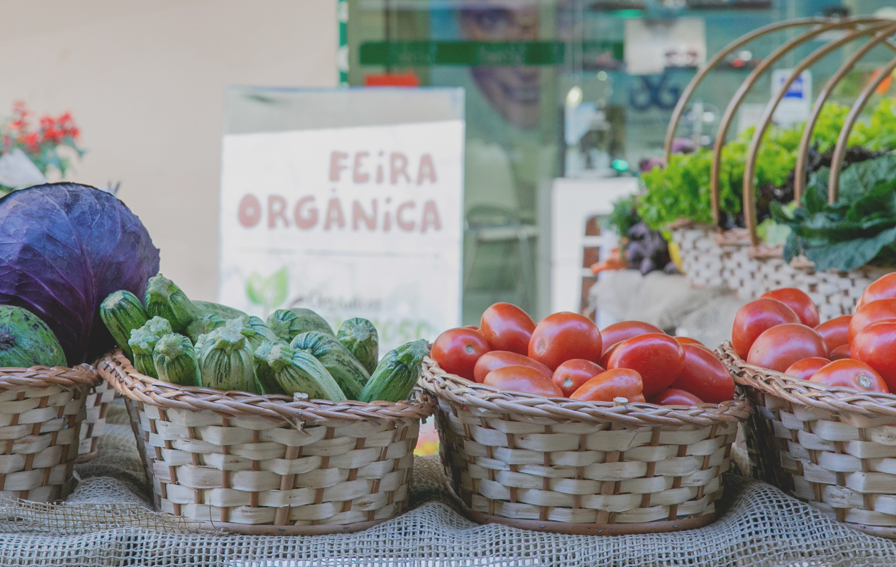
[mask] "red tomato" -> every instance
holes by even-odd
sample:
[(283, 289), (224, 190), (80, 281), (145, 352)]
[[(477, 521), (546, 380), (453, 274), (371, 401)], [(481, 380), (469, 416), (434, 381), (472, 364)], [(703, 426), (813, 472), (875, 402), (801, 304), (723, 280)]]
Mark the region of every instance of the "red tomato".
[(528, 353), (529, 357), (541, 362), (554, 370), (564, 362), (573, 359), (584, 359), (599, 363), (602, 352), (602, 340), (600, 332), (594, 322), (584, 316), (569, 312), (563, 312), (550, 315), (538, 323), (533, 333), (528, 346)]
[(536, 325), (529, 315), (515, 305), (508, 303), (496, 303), (488, 308), (483, 314), (481, 320), (481, 329), (492, 350), (509, 351), (527, 356), (529, 342)]
[(474, 371), (473, 375), (476, 382), (482, 383), (486, 376), (491, 372), (496, 369), (508, 366), (527, 366), (539, 371), (548, 379), (552, 378), (553, 373), (547, 366), (523, 355), (507, 351), (491, 351), (481, 356), (474, 366)]
[(619, 368), (606, 371), (590, 379), (571, 395), (571, 399), (586, 401), (599, 401), (610, 402), (619, 397), (626, 398), (629, 402), (644, 401), (642, 379), (638, 372), (630, 369)]
[(829, 353), (838, 347), (842, 345), (848, 344), (848, 330), (850, 321), (853, 316), (845, 315), (830, 320), (818, 325), (815, 329), (822, 337), (825, 342)]
[(650, 400), (650, 402), (659, 405), (671, 405), (692, 406), (704, 403), (705, 402), (693, 394), (684, 390), (673, 388), (668, 388)]
[(877, 322), (896, 319), (896, 299), (884, 299), (867, 302), (853, 315), (848, 328), (848, 340), (851, 345), (856, 335), (862, 330), (872, 324)]
[(862, 391), (888, 393), (887, 383), (873, 368), (862, 362), (854, 360), (838, 360), (830, 363), (815, 373), (809, 381), (833, 387), (843, 387), (856, 389)]
[(774, 299), (780, 301), (792, 309), (798, 316), (802, 324), (813, 328), (819, 325), (820, 319), (817, 308), (808, 294), (801, 290), (796, 288), (781, 288), (761, 294), (760, 298)]
[[(883, 378), (891, 392), (896, 392), (896, 343), (896, 321), (882, 321), (870, 325), (859, 332), (852, 341), (850, 345), (851, 358), (862, 362), (870, 366)], [(867, 304), (863, 309), (877, 302), (873, 301)]]
[(700, 346), (706, 348), (708, 348), (701, 342), (691, 338), (682, 336), (675, 336), (674, 339), (681, 344), (684, 345), (690, 344)]
[(433, 344), (431, 351), (431, 356), (445, 372), (457, 375), (470, 380), (474, 380), (474, 367), (478, 359), (490, 349), (484, 336), (478, 331), (466, 328), (457, 328), (446, 331), (439, 336)]
[(798, 361), (792, 364), (784, 373), (790, 376), (803, 380), (807, 380), (813, 376), (817, 371), (831, 362), (830, 360), (820, 357), (810, 357)]
[(684, 367), (677, 379), (671, 384), (670, 388), (684, 390), (693, 394), (708, 403), (720, 403), (734, 398), (734, 381), (724, 364), (710, 351), (703, 346), (688, 344), (682, 345), (685, 355)]
[(764, 331), (778, 325), (792, 323), (799, 323), (800, 319), (794, 311), (780, 301), (766, 298), (753, 301), (740, 308), (736, 314), (732, 329), (732, 346), (735, 351), (742, 359), (746, 359), (753, 343)]
[(616, 343), (607, 348), (604, 352), (601, 358), (601, 362), (600, 363), (602, 367), (606, 368), (608, 364), (610, 357), (614, 351), (620, 343)]
[(816, 357), (824, 358), (827, 354), (825, 343), (819, 334), (813, 329), (801, 324), (786, 324), (773, 327), (765, 331), (754, 341), (747, 358), (747, 363), (780, 372), (784, 372), (794, 363), (805, 358)]
[(685, 350), (677, 341), (667, 335), (654, 333), (637, 336), (620, 343), (609, 358), (607, 369), (629, 369), (637, 371), (643, 382), (643, 393), (647, 397), (657, 394), (669, 387), (679, 376), (684, 368), (685, 360)]
[(484, 379), (483, 384), (500, 389), (539, 395), (547, 397), (563, 397), (563, 393), (549, 378), (545, 378), (541, 372), (530, 367), (520, 366), (507, 366), (490, 372)]
[(850, 344), (845, 344), (838, 347), (831, 351), (829, 355), (831, 360), (835, 360), (846, 359), (850, 358)]
[(864, 291), (857, 304), (856, 311), (865, 304), (878, 300), (885, 299), (896, 299), (896, 273), (890, 273), (883, 276), (868, 286)]
[(565, 362), (558, 367), (553, 373), (552, 380), (562, 391), (567, 398), (583, 384), (598, 374), (605, 372), (605, 369), (596, 363), (582, 359), (573, 359)]
[(604, 349), (603, 355), (614, 345), (618, 343), (637, 336), (650, 333), (655, 333), (664, 334), (663, 330), (650, 324), (637, 321), (624, 321), (618, 323), (612, 324), (601, 330), (601, 335)]

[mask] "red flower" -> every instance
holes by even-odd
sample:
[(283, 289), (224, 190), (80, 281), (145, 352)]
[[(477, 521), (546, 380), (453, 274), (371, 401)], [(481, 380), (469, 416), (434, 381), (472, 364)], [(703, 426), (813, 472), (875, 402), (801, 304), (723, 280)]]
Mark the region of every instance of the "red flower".
[(19, 131), (24, 130), (28, 127), (23, 119), (12, 120), (8, 125), (9, 129)]
[(6, 152), (12, 145), (12, 140), (10, 136), (6, 135), (4, 135), (3, 140), (3, 151)]
[(46, 130), (54, 128), (55, 122), (53, 118), (48, 115), (46, 115), (40, 118), (40, 129)]
[(64, 136), (64, 132), (54, 127), (50, 127), (44, 131), (44, 138), (48, 141), (56, 143), (60, 142)]
[(35, 152), (39, 149), (40, 141), (37, 133), (32, 133), (25, 135), (21, 136), (18, 140), (19, 143), (23, 143), (29, 151)]

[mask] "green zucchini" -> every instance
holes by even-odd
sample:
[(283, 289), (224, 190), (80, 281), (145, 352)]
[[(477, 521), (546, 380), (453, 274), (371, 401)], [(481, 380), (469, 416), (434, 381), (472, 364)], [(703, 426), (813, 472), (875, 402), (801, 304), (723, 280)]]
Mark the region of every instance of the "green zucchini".
[(275, 342), (279, 340), (272, 330), (268, 328), (264, 321), (258, 317), (254, 316), (244, 316), (231, 319), (226, 322), (226, 326), (231, 328), (239, 332), (246, 338), (254, 352), (265, 340)]
[(158, 341), (162, 336), (172, 333), (172, 328), (167, 319), (155, 316), (140, 328), (132, 331), (128, 342), (134, 357), (132, 361), (135, 369), (143, 375), (158, 378), (158, 376), (153, 359), (153, 352)]
[(253, 357), (254, 365), (254, 376), (259, 393), (267, 395), (271, 394), (288, 395), (279, 384), (275, 377), (275, 372), (268, 362), (268, 358), (276, 345), (288, 346), (285, 342), (279, 341), (269, 341), (265, 340), (255, 349)]
[(218, 328), (222, 327), (226, 324), (226, 320), (218, 315), (210, 313), (195, 317), (186, 330), (186, 334), (194, 344), (199, 340), (200, 335), (207, 334)]
[(345, 401), (346, 397), (333, 378), (319, 361), (306, 351), (294, 349), (283, 343), (274, 344), (266, 340), (255, 353), (256, 373), (260, 383), (273, 379), (288, 396), (297, 393), (307, 393), (309, 398), (336, 401)]
[(217, 329), (208, 334), (201, 335), (196, 347), (199, 366), (203, 386), (226, 391), (241, 391), (258, 394), (254, 378), (253, 363), (253, 354), (250, 346), (245, 337), (235, 330), (225, 326)]
[(355, 400), (360, 394), (369, 378), (369, 374), (355, 358), (336, 338), (317, 331), (311, 331), (298, 334), (289, 345), (293, 348), (306, 351), (320, 361), (334, 379), (348, 399)]
[(104, 299), (100, 307), (101, 318), (115, 341), (128, 359), (133, 359), (133, 354), (128, 343), (132, 331), (141, 327), (147, 322), (148, 316), (140, 300), (132, 293), (126, 290), (120, 290), (112, 293)]
[(341, 326), (336, 336), (338, 340), (361, 364), (369, 375), (375, 371), (378, 363), (378, 334), (374, 325), (368, 320), (361, 318), (353, 318), (345, 321)]
[(426, 341), (421, 339), (401, 346), (387, 353), (383, 358), (358, 398), (361, 402), (368, 402), (380, 400), (384, 401), (395, 402), (407, 399), (417, 382), (424, 357), (428, 355), (429, 349)]
[(170, 323), (174, 332), (184, 332), (194, 317), (194, 307), (191, 301), (181, 289), (173, 282), (165, 277), (161, 273), (149, 279), (145, 293), (144, 304), (148, 317), (158, 316), (167, 319)]
[(215, 315), (225, 320), (246, 316), (247, 314), (237, 309), (216, 303), (203, 301), (192, 301), (193, 307), (193, 312), (195, 317), (201, 317), (205, 315)]
[(160, 380), (183, 386), (201, 386), (201, 381), (199, 368), (193, 345), (187, 337), (173, 333), (162, 336), (157, 342), (153, 351), (153, 362)]
[(280, 339), (289, 342), (299, 334), (304, 332), (315, 331), (334, 336), (332, 329), (328, 323), (319, 315), (310, 309), (300, 308), (288, 309), (279, 309), (273, 312), (266, 321), (267, 325), (276, 335)]

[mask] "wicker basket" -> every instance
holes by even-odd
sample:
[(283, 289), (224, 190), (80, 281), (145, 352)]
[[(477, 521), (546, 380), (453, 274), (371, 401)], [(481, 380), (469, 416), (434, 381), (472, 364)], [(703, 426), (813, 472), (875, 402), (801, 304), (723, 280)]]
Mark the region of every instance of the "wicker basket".
[(741, 228), (722, 232), (714, 227), (685, 220), (681, 220), (669, 226), (673, 241), (678, 246), (684, 274), (693, 287), (709, 287), (726, 286), (741, 295), (750, 294), (754, 285), (755, 262), (749, 253), (749, 241), (745, 232)]
[(694, 528), (711, 522), (715, 513), (714, 501), (722, 494), (721, 475), (728, 467), (738, 422), (749, 415), (749, 403), (743, 399), (712, 406), (681, 409), (644, 404), (617, 404), (556, 399), (494, 389), (444, 372), (432, 359), (426, 358), (420, 384), (438, 398), (437, 424), (441, 457), (453, 489), (465, 505), (469, 516), (480, 523), (495, 522), (525, 529), (581, 534), (618, 534), (674, 531)]
[(283, 396), (265, 396), (175, 385), (139, 375), (118, 349), (98, 363), (98, 373), (126, 398), (153, 488), (157, 509), (185, 518), (202, 526), (253, 534), (314, 534), (358, 531), (396, 516), (405, 511), (420, 420), (433, 413), (434, 401), (419, 390), (414, 399), (396, 403), (293, 401)]
[(757, 409), (746, 425), (747, 440), (754, 476), (814, 506), (830, 517), (866, 533), (896, 539), (896, 394), (867, 394), (844, 388), (829, 388), (815, 383), (788, 377), (780, 373), (750, 365), (738, 357), (729, 344), (724, 344), (717, 352)]
[(3, 440), (0, 458), (0, 496), (42, 502), (64, 500), (70, 492), (73, 467), (78, 456), (79, 432), (85, 413), (85, 401), (89, 391), (98, 381), (91, 366), (82, 365), (74, 368), (53, 367), (11, 368), (0, 368), (0, 436)]
[(103, 433), (109, 404), (118, 393), (105, 381), (101, 379), (87, 396), (85, 404), (86, 416), (81, 424), (78, 457), (75, 463), (85, 463), (97, 455), (99, 439)]

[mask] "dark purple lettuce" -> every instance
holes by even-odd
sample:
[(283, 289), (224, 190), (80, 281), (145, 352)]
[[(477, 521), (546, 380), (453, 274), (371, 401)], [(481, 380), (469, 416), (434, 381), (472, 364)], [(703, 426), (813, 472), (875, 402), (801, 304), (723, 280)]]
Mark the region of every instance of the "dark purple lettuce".
[(38, 186), (12, 193), (0, 199), (0, 304), (20, 306), (38, 315), (55, 333), (70, 365), (92, 360), (114, 345), (114, 341), (100, 318), (99, 307), (107, 295), (118, 290), (127, 290), (142, 298), (148, 279), (159, 272), (159, 253), (139, 219), (115, 196), (92, 187), (76, 184), (58, 183)]

